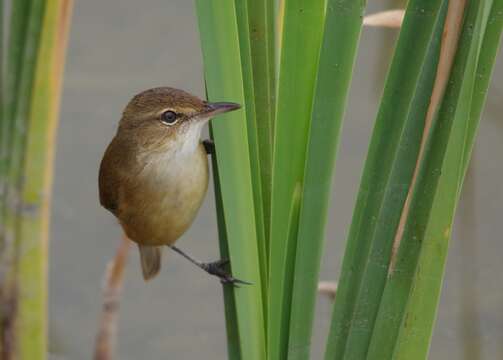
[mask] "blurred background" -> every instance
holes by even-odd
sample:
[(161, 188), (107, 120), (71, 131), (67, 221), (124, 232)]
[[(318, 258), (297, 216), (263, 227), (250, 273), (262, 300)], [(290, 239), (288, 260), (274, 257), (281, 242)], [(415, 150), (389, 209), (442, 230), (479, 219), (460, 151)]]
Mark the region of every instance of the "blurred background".
[[(163, 85), (178, 87), (204, 97), (201, 51), (193, 2), (184, 0), (126, 0), (111, 2), (89, 0), (75, 2), (63, 93), (52, 210), (50, 274), (50, 343), (51, 359), (91, 359), (102, 299), (101, 287), (107, 262), (112, 258), (121, 238), (120, 229), (110, 214), (99, 206), (97, 190), (97, 173), (102, 154), (115, 132), (122, 110), (132, 96), (145, 89)], [(503, 59), (499, 56), (483, 117), (471, 169), (467, 177), (452, 239), (441, 303), (430, 354), (430, 359), (503, 359), (503, 244), (500, 227), (503, 210), (503, 162), (493, 155), (503, 151), (503, 101)], [(151, 282), (145, 284), (141, 278), (137, 251), (132, 251), (127, 269), (120, 311), (117, 358), (123, 360), (150, 359), (226, 359), (224, 310), (220, 283), (177, 255), (166, 251), (161, 275)], [(397, 32), (389, 29), (364, 29), (344, 126), (336, 172), (321, 280), (337, 280), (356, 194), (381, 91)], [(178, 243), (181, 248), (202, 259), (213, 260), (219, 257), (213, 192), (211, 185), (207, 198), (193, 226)], [(321, 359), (331, 314), (331, 300), (319, 297), (312, 359)], [(394, 7), (400, 1), (369, 0), (368, 13)]]

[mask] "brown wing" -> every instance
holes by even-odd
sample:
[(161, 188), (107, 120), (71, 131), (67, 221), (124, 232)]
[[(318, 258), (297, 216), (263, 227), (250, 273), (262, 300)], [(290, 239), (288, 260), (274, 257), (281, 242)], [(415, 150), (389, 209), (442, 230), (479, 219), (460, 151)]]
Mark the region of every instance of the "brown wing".
[(100, 202), (103, 207), (115, 214), (118, 208), (118, 197), (120, 184), (119, 171), (118, 167), (119, 165), (119, 160), (117, 156), (118, 145), (115, 139), (108, 145), (100, 165), (99, 176), (99, 192)]

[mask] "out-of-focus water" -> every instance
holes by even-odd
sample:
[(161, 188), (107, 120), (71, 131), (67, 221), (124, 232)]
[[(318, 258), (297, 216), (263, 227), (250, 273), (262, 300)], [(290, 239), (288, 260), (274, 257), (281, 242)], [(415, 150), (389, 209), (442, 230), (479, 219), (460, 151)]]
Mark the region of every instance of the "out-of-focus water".
[[(59, 134), (53, 206), (50, 270), (50, 346), (53, 359), (91, 359), (101, 300), (100, 288), (105, 267), (120, 240), (121, 233), (113, 218), (99, 206), (97, 192), (97, 171), (103, 151), (113, 135), (123, 107), (134, 94), (149, 87), (168, 85), (185, 89), (203, 97), (202, 64), (193, 1), (178, 0), (108, 1), (88, 0), (76, 2), (69, 48)], [(501, 260), (503, 249), (500, 226), (503, 209), (503, 164), (497, 154), (503, 150), (502, 95), (503, 64), (500, 58), (491, 88), (478, 139), (474, 165), (459, 212), (447, 266), (447, 272), (430, 359), (503, 359), (503, 264)], [(127, 269), (121, 308), (118, 341), (118, 360), (153, 359), (226, 359), (226, 351), (222, 291), (218, 281), (209, 277), (180, 257), (166, 252), (161, 275), (146, 285), (141, 278), (137, 254), (134, 248)], [(321, 279), (336, 279), (338, 272), (362, 167), (395, 34), (392, 30), (366, 29), (363, 34), (339, 155)], [(199, 258), (214, 259), (219, 257), (213, 195), (210, 191), (198, 218), (188, 233), (180, 240), (179, 245)], [(322, 298), (318, 300), (312, 359), (321, 359), (331, 311), (329, 300)], [(369, 11), (383, 9), (384, 0), (370, 2)]]

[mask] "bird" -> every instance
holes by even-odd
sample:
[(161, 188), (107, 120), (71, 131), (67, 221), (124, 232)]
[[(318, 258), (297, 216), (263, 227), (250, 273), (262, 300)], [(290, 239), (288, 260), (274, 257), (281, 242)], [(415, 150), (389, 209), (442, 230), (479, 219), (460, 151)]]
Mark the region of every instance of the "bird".
[(210, 140), (201, 141), (201, 132), (204, 125), (214, 116), (240, 109), (240, 104), (229, 102), (209, 102), (182, 90), (170, 87), (157, 87), (142, 92), (133, 97), (124, 109), (115, 135), (105, 151), (99, 168), (99, 194), (100, 204), (117, 218), (126, 236), (138, 245), (143, 279), (150, 280), (160, 272), (162, 248), (167, 246), (210, 274), (219, 277), (222, 283), (238, 284), (247, 282), (235, 278), (225, 270), (230, 260), (224, 259), (206, 263), (197, 260), (173, 244), (183, 235), (193, 222), (206, 194), (208, 186), (208, 155), (214, 151), (214, 143)]

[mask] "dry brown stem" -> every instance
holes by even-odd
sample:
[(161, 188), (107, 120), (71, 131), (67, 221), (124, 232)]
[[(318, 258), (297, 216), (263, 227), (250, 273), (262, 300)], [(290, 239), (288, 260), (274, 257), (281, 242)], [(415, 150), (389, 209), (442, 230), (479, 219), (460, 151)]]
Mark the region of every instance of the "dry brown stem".
[(119, 305), (119, 301), (122, 288), (124, 270), (126, 265), (130, 242), (128, 238), (124, 236), (113, 260), (108, 264), (105, 276), (103, 295), (104, 297), (98, 332), (97, 334), (95, 347), (94, 360), (109, 360), (113, 359), (115, 352), (116, 334)]
[(332, 301), (335, 297), (337, 288), (337, 282), (321, 281), (318, 284), (318, 292), (323, 295), (324, 295), (328, 296)]
[(388, 274), (393, 274), (398, 251), (404, 232), (406, 223), (408, 219), (413, 192), (416, 184), (421, 163), (423, 161), (426, 143), (432, 126), (434, 117), (438, 110), (446, 87), (448, 82), (450, 73), (454, 60), (462, 27), (462, 22), (467, 0), (450, 0), (447, 13), (442, 36), (442, 40), (435, 81), (426, 116), (424, 128), (419, 151), (414, 171), (411, 182), (394, 239), (392, 249)]
[(402, 9), (395, 9), (391, 10), (379, 12), (365, 16), (363, 20), (363, 26), (375, 27), (396, 28), (400, 28), (403, 21), (405, 11)]

